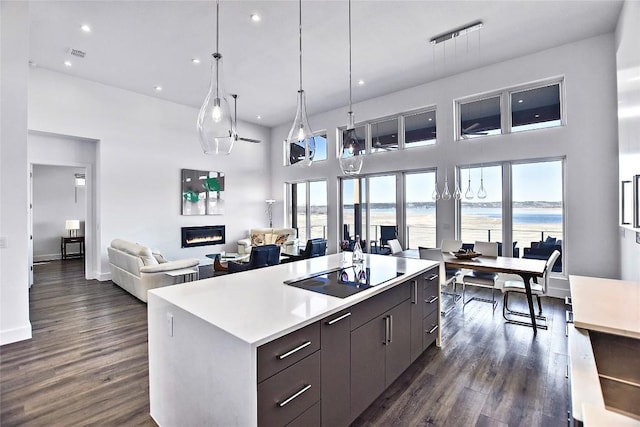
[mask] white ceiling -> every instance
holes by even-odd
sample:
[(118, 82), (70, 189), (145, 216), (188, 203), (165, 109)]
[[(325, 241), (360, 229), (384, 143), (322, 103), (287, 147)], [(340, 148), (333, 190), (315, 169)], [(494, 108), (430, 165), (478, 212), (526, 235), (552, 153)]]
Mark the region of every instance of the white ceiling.
[[(622, 5), (622, 1), (481, 1), (399, 1), (352, 0), (352, 58), (354, 103), (470, 69), (613, 31)], [(30, 60), (40, 67), (198, 108), (208, 91), (210, 54), (215, 51), (215, 1), (31, 1)], [(220, 6), (220, 50), (224, 58), (224, 82), (229, 93), (238, 93), (238, 114), (240, 119), (272, 127), (292, 120), (295, 112), (298, 83), (298, 2), (294, 0), (262, 1), (222, 0)], [(302, 6), (303, 30), (303, 85), (306, 92), (308, 113), (312, 114), (348, 105), (348, 1), (304, 0)], [(432, 47), (429, 38), (480, 19), (485, 26), (478, 32)], [(86, 57), (82, 60), (68, 54), (70, 48), (86, 51)], [(253, 12), (263, 17), (260, 23), (248, 19)], [(92, 33), (81, 32), (80, 25), (91, 25)], [(193, 56), (202, 59), (200, 66), (191, 63)], [(70, 68), (62, 64), (67, 58), (74, 63)], [(367, 82), (362, 87), (356, 84), (358, 78)], [(156, 84), (164, 89), (160, 92), (153, 90)]]

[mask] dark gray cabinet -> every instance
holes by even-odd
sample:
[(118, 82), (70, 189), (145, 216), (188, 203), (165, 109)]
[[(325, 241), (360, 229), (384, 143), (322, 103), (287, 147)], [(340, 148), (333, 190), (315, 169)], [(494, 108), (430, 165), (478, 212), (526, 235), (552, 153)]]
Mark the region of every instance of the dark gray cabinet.
[(350, 421), (350, 369), (351, 357), (350, 353), (351, 343), (351, 312), (349, 310), (340, 312), (321, 321), (321, 341), (322, 345), (321, 358), (321, 415), (322, 425), (330, 427), (337, 426), (347, 426)]
[(425, 274), (408, 280), (362, 302), (264, 345), (258, 348), (258, 422), (259, 426), (313, 426), (334, 427), (347, 426), (369, 406), (436, 338), (438, 325), (438, 279), (436, 267)]

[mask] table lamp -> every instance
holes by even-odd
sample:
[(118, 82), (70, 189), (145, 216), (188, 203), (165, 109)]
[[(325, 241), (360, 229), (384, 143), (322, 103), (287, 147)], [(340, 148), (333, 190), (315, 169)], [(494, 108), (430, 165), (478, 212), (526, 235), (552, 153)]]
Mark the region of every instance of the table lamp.
[(77, 237), (77, 232), (80, 228), (80, 221), (78, 220), (66, 220), (65, 223), (65, 229), (68, 230), (69, 237)]

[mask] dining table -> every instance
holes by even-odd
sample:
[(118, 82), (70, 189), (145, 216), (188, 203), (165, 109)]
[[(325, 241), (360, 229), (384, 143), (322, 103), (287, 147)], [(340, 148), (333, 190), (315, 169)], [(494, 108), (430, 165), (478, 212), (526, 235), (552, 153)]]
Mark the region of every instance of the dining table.
[[(518, 275), (523, 279), (534, 336), (537, 335), (537, 328), (531, 289), (531, 281), (543, 276), (546, 266), (546, 261), (534, 259), (497, 256), (480, 256), (472, 258), (458, 258), (453, 253), (443, 252), (443, 258), (446, 268), (459, 269), (464, 269), (494, 273), (505, 273)], [(408, 249), (397, 253), (394, 256), (419, 259), (420, 258), (418, 249)]]

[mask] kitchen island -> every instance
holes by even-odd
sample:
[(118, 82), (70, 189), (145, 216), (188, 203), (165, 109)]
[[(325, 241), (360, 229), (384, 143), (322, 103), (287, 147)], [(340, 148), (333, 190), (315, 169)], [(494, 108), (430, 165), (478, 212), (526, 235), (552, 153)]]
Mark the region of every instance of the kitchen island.
[(152, 290), (148, 295), (150, 402), (152, 418), (161, 426), (194, 425), (254, 426), (259, 425), (348, 425), (431, 344), (439, 345), (440, 320), (438, 262), (372, 255), (365, 256), (365, 267), (373, 271), (384, 269), (398, 272), (391, 279), (344, 298), (335, 297), (289, 285), (283, 282), (338, 268), (350, 268), (351, 261), (344, 261), (342, 253)]

